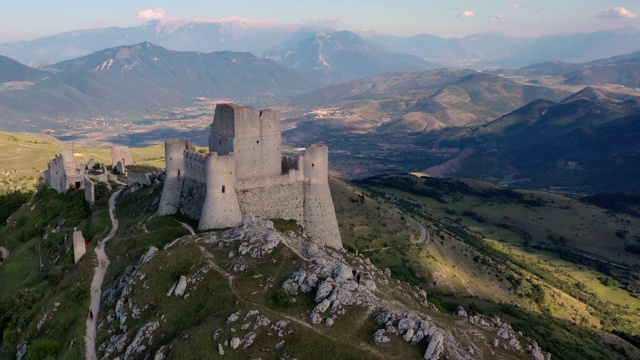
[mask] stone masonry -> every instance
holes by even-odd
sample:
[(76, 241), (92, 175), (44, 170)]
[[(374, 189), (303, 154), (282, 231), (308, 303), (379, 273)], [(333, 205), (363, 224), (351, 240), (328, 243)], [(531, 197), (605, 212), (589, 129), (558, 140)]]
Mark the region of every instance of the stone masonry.
[(298, 158), (283, 156), (281, 147), (280, 112), (273, 110), (261, 110), (229, 104), (219, 104), (216, 108), (209, 138), (209, 154), (198, 153), (191, 142), (185, 139), (165, 139), (166, 177), (158, 212), (161, 216), (179, 212), (199, 220), (199, 229), (204, 230), (237, 226), (245, 215), (265, 219), (282, 218), (296, 220), (314, 243), (339, 248), (343, 248), (328, 184), (328, 146), (321, 144), (310, 145)]

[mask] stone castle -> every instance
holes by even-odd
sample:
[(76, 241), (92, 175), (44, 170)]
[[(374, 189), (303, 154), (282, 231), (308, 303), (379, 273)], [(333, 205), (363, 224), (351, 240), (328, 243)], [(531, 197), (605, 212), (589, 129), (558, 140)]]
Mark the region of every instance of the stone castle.
[(282, 155), (280, 123), (280, 112), (273, 110), (260, 110), (228, 104), (218, 104), (216, 108), (209, 138), (209, 154), (197, 152), (191, 141), (184, 139), (165, 139), (166, 177), (158, 211), (160, 216), (179, 212), (199, 220), (198, 230), (205, 230), (232, 227), (241, 223), (243, 216), (252, 216), (265, 219), (295, 219), (314, 243), (342, 249), (342, 244), (328, 183), (328, 146), (319, 144), (311, 145), (297, 158)]

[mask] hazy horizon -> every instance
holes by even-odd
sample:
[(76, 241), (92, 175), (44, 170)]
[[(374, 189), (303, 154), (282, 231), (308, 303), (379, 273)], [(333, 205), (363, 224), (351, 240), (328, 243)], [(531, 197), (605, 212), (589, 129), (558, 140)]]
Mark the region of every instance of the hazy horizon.
[(592, 0), (582, 1), (579, 6), (562, 2), (543, 0), (535, 2), (520, 2), (455, 0), (444, 3), (434, 1), (402, 0), (392, 4), (383, 0), (331, 0), (324, 4), (308, 1), (276, 0), (268, 2), (256, 0), (214, 4), (204, 0), (193, 0), (178, 3), (170, 0), (129, 2), (122, 0), (96, 3), (79, 0), (65, 0), (61, 2), (42, 2), (35, 7), (32, 3), (16, 2), (4, 4), (0, 19), (0, 43), (26, 41), (75, 30), (112, 27), (137, 27), (151, 20), (166, 20), (223, 19), (236, 18), (294, 27), (309, 26), (320, 26), (363, 33), (376, 33), (405, 36), (425, 33), (447, 38), (455, 38), (483, 32), (500, 32), (515, 36), (539, 36), (564, 33), (580, 33), (623, 28), (640, 28), (640, 3), (630, 0), (616, 1)]

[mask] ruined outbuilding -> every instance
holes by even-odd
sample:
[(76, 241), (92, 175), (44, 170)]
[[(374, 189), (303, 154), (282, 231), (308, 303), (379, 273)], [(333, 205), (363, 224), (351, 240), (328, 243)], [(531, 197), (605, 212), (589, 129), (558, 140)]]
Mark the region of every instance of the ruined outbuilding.
[(48, 162), (47, 169), (41, 175), (43, 178), (46, 185), (54, 189), (59, 193), (65, 193), (70, 187), (79, 188), (83, 187), (83, 180), (85, 175), (84, 166), (79, 166), (76, 161), (74, 156), (71, 150), (64, 148), (54, 158)]
[[(126, 146), (112, 146), (111, 148), (112, 166), (115, 168), (120, 161), (122, 167), (134, 164), (133, 160), (128, 147)], [(120, 172), (123, 173), (125, 172)]]
[(244, 216), (253, 216), (264, 219), (282, 218), (296, 220), (314, 243), (342, 249), (342, 244), (328, 183), (328, 146), (320, 144), (311, 145), (298, 158), (282, 156), (280, 122), (280, 112), (273, 110), (261, 110), (229, 104), (219, 104), (216, 108), (209, 138), (209, 154), (204, 154), (196, 151), (191, 141), (184, 139), (165, 139), (166, 177), (158, 212), (161, 216), (179, 212), (199, 220), (198, 230), (216, 229), (237, 226)]

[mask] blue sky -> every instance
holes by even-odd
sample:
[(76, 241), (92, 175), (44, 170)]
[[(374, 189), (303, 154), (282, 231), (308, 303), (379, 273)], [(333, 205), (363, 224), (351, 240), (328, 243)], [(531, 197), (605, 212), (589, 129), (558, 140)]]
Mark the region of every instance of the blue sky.
[(94, 0), (0, 0), (0, 43), (32, 39), (71, 30), (115, 26), (123, 27), (141, 25), (152, 17), (168, 19), (220, 18), (237, 17), (255, 20), (265, 20), (288, 24), (326, 25), (333, 28), (404, 35), (428, 33), (444, 37), (459, 37), (478, 32), (498, 31), (517, 36), (538, 36), (548, 34), (582, 32), (629, 27), (640, 27), (640, 0), (525, 0), (513, 1), (491, 0), (290, 0)]

